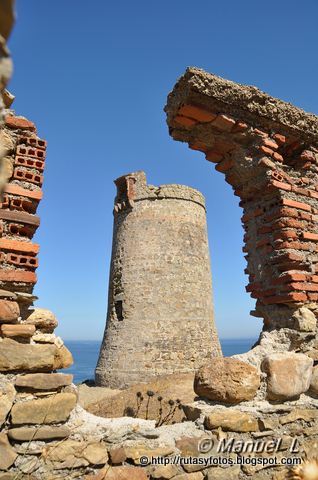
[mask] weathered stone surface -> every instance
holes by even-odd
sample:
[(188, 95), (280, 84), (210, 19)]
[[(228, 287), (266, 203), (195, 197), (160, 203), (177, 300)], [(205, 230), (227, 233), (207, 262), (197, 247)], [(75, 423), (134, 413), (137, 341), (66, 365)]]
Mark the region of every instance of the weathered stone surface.
[(1, 434), (0, 432), (0, 470), (5, 470), (12, 466), (16, 459), (18, 455), (10, 444), (7, 437), (6, 433), (2, 432)]
[(240, 466), (238, 465), (236, 466), (227, 468), (215, 467), (211, 468), (207, 471), (207, 475), (206, 480), (237, 480), (239, 477), (240, 470)]
[(50, 310), (39, 308), (35, 308), (26, 320), (26, 323), (35, 325), (37, 329), (45, 333), (52, 333), (57, 326), (58, 326), (58, 322), (54, 314)]
[(18, 387), (22, 387), (30, 389), (39, 390), (54, 390), (58, 388), (72, 384), (73, 378), (73, 374), (52, 373), (48, 374), (42, 373), (36, 373), (34, 374), (18, 375), (15, 380), (15, 385)]
[(148, 471), (150, 474), (152, 479), (159, 480), (169, 480), (179, 474), (182, 473), (180, 467), (170, 464), (172, 465), (165, 465), (153, 466), (148, 469)]
[(23, 442), (33, 440), (50, 440), (66, 438), (70, 435), (71, 432), (69, 428), (63, 426), (53, 427), (45, 426), (43, 427), (27, 427), (13, 428), (8, 431), (8, 437), (15, 441)]
[(0, 330), (3, 337), (7, 337), (11, 338), (18, 337), (22, 337), (27, 338), (32, 337), (35, 331), (35, 327), (36, 326), (32, 325), (15, 324), (11, 325), (4, 324), (0, 326)]
[(178, 474), (175, 478), (174, 476), (174, 480), (203, 480), (204, 476), (201, 472), (195, 472), (191, 473), (187, 473), (179, 475)]
[(206, 428), (212, 430), (220, 427), (226, 431), (232, 431), (244, 433), (245, 432), (254, 432), (259, 430), (258, 423), (257, 419), (250, 414), (241, 412), (238, 410), (225, 409), (217, 411), (206, 416), (205, 420), (205, 424)]
[(55, 346), (55, 353), (53, 369), (62, 369), (70, 367), (73, 363), (73, 357), (70, 351), (64, 345), (59, 348)]
[[(46, 459), (55, 462), (63, 462), (63, 468), (72, 468), (70, 467), (75, 464), (78, 466), (82, 465), (84, 466), (89, 464), (94, 465), (105, 465), (108, 461), (108, 456), (107, 449), (104, 443), (100, 442), (92, 442), (78, 441), (69, 439), (47, 447), (45, 454)], [(62, 467), (60, 463), (58, 467)], [(69, 464), (69, 467), (65, 466)]]
[(15, 322), (19, 318), (20, 312), (19, 306), (17, 302), (13, 301), (0, 299), (0, 323), (8, 323)]
[(292, 317), (294, 324), (294, 328), (301, 331), (307, 331), (305, 332), (315, 331), (317, 327), (317, 320), (313, 312), (307, 308), (305, 307), (301, 307), (294, 313)]
[(270, 400), (285, 400), (295, 398), (309, 389), (312, 374), (313, 360), (303, 354), (289, 352), (284, 353), (279, 353), (268, 355), (264, 360), (261, 367), (263, 371), (267, 373), (267, 395)]
[(52, 345), (35, 345), (19, 343), (11, 339), (5, 339), (1, 342), (0, 355), (0, 371), (6, 372), (13, 371), (49, 371), (54, 369), (55, 354), (56, 347)]
[(6, 418), (12, 407), (14, 399), (15, 399), (16, 392), (14, 386), (8, 381), (1, 381), (0, 386), (0, 428), (1, 428), (6, 419)]
[[(193, 389), (193, 385), (194, 373), (187, 373), (183, 374), (175, 374), (154, 378), (151, 382), (144, 384), (137, 384), (132, 386), (125, 390), (119, 391), (118, 395), (108, 395), (95, 403), (91, 403), (86, 407), (89, 412), (99, 416), (112, 418), (132, 415), (129, 411), (135, 412), (137, 405), (137, 393), (141, 392), (144, 399), (139, 410), (138, 418), (146, 418), (147, 402), (147, 391), (153, 391), (154, 395), (148, 405), (148, 419), (152, 419), (157, 420), (159, 416), (160, 403), (157, 397), (162, 397), (161, 405), (163, 410), (163, 417), (167, 415), (171, 408), (169, 404), (169, 400), (176, 401), (178, 398), (182, 403), (193, 402), (196, 395)], [(171, 421), (181, 422), (184, 417), (183, 409), (176, 408)]]
[(87, 408), (91, 405), (98, 404), (105, 400), (107, 403), (107, 399), (123, 392), (119, 390), (115, 390), (105, 387), (100, 387), (90, 386), (84, 383), (77, 386), (78, 390), (79, 398), (79, 403), (83, 408)]
[(110, 457), (113, 464), (118, 464), (122, 463), (128, 459), (139, 465), (140, 458), (144, 456), (150, 457), (152, 456), (156, 457), (158, 456), (162, 457), (170, 455), (174, 452), (174, 448), (170, 446), (166, 446), (150, 447), (142, 443), (142, 444), (130, 446), (125, 446), (115, 447), (110, 450)]
[(316, 396), (317, 394), (318, 396), (318, 365), (313, 368), (313, 371), (310, 384), (310, 393), (311, 393)]
[(76, 396), (72, 393), (59, 393), (47, 398), (16, 403), (13, 407), (11, 412), (12, 420), (12, 424), (16, 425), (27, 424), (48, 424), (52, 423), (65, 422), (69, 416), (76, 403)]
[[(101, 480), (105, 478), (105, 480), (148, 480), (148, 476), (146, 472), (145, 468), (139, 467), (135, 467), (125, 466), (119, 467), (111, 467), (105, 469), (105, 475), (99, 477), (87, 476), (85, 480)], [(195, 480), (197, 479), (192, 479)]]
[(307, 422), (312, 421), (318, 419), (318, 410), (316, 409), (301, 409), (295, 408), (294, 410), (287, 415), (281, 417), (279, 422), (283, 425), (294, 422), (298, 420), (303, 420)]
[(38, 331), (33, 335), (32, 340), (38, 343), (50, 343), (54, 344), (57, 337), (53, 334), (47, 333), (43, 333)]
[(195, 374), (194, 387), (195, 392), (200, 396), (214, 401), (218, 401), (226, 403), (237, 403), (253, 399), (260, 385), (260, 377), (256, 368), (239, 360), (231, 358), (213, 358), (205, 365), (200, 368)]
[(0, 289), (0, 299), (16, 300), (17, 299), (17, 295), (14, 293), (6, 290)]
[(186, 417), (189, 421), (193, 421), (197, 420), (200, 416), (202, 412), (202, 409), (198, 406), (195, 404), (188, 404), (184, 405), (183, 403), (182, 407)]

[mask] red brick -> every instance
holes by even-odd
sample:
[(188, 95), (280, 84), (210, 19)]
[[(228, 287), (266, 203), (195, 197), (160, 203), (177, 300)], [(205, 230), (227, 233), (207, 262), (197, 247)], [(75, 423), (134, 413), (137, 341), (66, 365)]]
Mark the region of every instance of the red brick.
[(16, 149), (16, 154), (19, 155), (35, 158), (42, 160), (46, 159), (45, 158), (45, 153), (42, 149), (38, 149), (32, 146), (18, 145)]
[(283, 218), (278, 220), (273, 223), (272, 228), (274, 230), (282, 228), (290, 227), (291, 228), (304, 228), (304, 222), (298, 220), (286, 218)]
[(318, 301), (318, 294), (312, 293), (308, 293), (307, 296), (308, 294), (308, 299), (311, 301), (316, 301), (314, 302)]
[(312, 152), (309, 150), (305, 150), (301, 153), (300, 158), (303, 161), (315, 163), (316, 161), (316, 157), (313, 152)]
[(34, 244), (30, 242), (25, 242), (8, 239), (1, 238), (0, 241), (0, 249), (11, 251), (21, 252), (34, 254), (38, 254), (39, 250), (39, 246), (38, 244)]
[(7, 282), (13, 282), (30, 283), (35, 284), (37, 280), (36, 274), (34, 272), (30, 272), (21, 270), (8, 270), (0, 269), (0, 281)]
[(5, 116), (5, 123), (7, 127), (14, 129), (23, 129), (27, 130), (36, 131), (36, 128), (34, 123), (24, 118), (10, 115)]
[(174, 119), (175, 122), (181, 125), (186, 127), (190, 127), (196, 124), (197, 122), (194, 120), (190, 118), (179, 115), (177, 115)]
[(223, 155), (218, 153), (213, 150), (209, 150), (206, 154), (206, 160), (213, 162), (213, 163), (217, 163), (221, 161), (223, 157)]
[(273, 158), (278, 162), (283, 163), (284, 161), (284, 159), (282, 155), (277, 152), (274, 152), (273, 154)]
[(283, 230), (281, 231), (276, 231), (274, 234), (274, 239), (277, 240), (281, 239), (284, 240), (293, 239), (297, 239), (298, 237), (298, 233), (292, 230)]
[(210, 122), (216, 118), (216, 115), (205, 109), (204, 108), (192, 105), (184, 105), (179, 109), (178, 113), (179, 115), (189, 117), (193, 119), (203, 123), (208, 122)]
[(306, 240), (318, 241), (318, 234), (313, 233), (309, 232), (302, 232), (302, 237)]
[(291, 281), (306, 281), (307, 277), (306, 275), (301, 273), (288, 272), (284, 274), (277, 278), (272, 280), (272, 284), (275, 285), (277, 285), (287, 283)]
[(276, 169), (276, 164), (271, 160), (266, 157), (262, 157), (258, 162), (258, 165), (270, 168), (272, 169)]
[(301, 187), (295, 186), (293, 184), (292, 189), (292, 191), (296, 193), (297, 194), (307, 196), (309, 197), (310, 195), (310, 191), (307, 189)]
[(296, 290), (309, 291), (317, 291), (318, 293), (318, 285), (311, 283), (292, 283), (288, 285), (287, 284), (285, 288), (290, 287), (290, 289)]
[(220, 172), (224, 173), (231, 169), (234, 165), (233, 161), (230, 159), (227, 159), (223, 160), (215, 166), (215, 169)]
[(39, 171), (43, 171), (45, 167), (45, 162), (41, 160), (22, 156), (16, 156), (14, 161), (15, 165), (29, 168), (33, 168), (39, 170)]
[(307, 211), (311, 211), (311, 206), (303, 203), (299, 202), (286, 198), (285, 198), (281, 200), (281, 204), (285, 206), (293, 207), (299, 209), (301, 209)]
[(10, 194), (16, 195), (23, 196), (37, 200), (41, 200), (43, 196), (43, 194), (42, 190), (28, 190), (16, 185), (12, 184), (7, 184), (5, 191)]
[(311, 281), (315, 283), (318, 283), (318, 275), (312, 275), (310, 278)]
[(263, 146), (260, 146), (260, 151), (266, 154), (267, 155), (272, 156), (274, 153), (274, 151), (265, 146), (261, 145)]
[(19, 136), (18, 141), (19, 144), (29, 145), (40, 149), (45, 150), (47, 146), (47, 142), (46, 141), (35, 136), (34, 135), (30, 136), (22, 135), (24, 136)]
[(305, 251), (309, 251), (312, 249), (311, 246), (305, 243), (297, 242), (290, 242), (284, 241), (286, 242), (277, 243), (277, 246), (275, 242), (275, 249), (279, 250), (282, 249), (292, 249)]
[(222, 131), (230, 132), (236, 123), (234, 119), (226, 115), (221, 114), (217, 116), (217, 118), (213, 121), (212, 125), (218, 129)]
[(274, 140), (280, 145), (283, 145), (286, 141), (286, 137), (284, 135), (278, 134), (274, 134), (276, 135), (273, 135)]
[(273, 187), (281, 189), (287, 191), (291, 191), (292, 188), (291, 185), (275, 180), (271, 180), (269, 184), (269, 187)]
[(278, 149), (278, 144), (274, 141), (269, 138), (265, 138), (263, 142), (263, 144), (264, 146), (274, 150)]
[(37, 184), (41, 186), (43, 182), (43, 176), (39, 174), (34, 173), (28, 170), (24, 170), (18, 167), (16, 168), (15, 168), (13, 177), (18, 180), (24, 181), (26, 182), (33, 183)]
[(248, 125), (246, 123), (239, 121), (238, 120), (232, 130), (233, 133), (237, 133), (245, 131), (248, 127)]
[(313, 216), (309, 214), (301, 211), (299, 213), (299, 217), (304, 220), (311, 221), (312, 217)]
[(266, 298), (262, 300), (263, 303), (268, 304), (288, 303), (293, 302), (302, 302), (307, 300), (307, 297), (305, 293), (299, 293), (294, 292), (284, 295), (278, 295), (271, 297)]
[(38, 266), (38, 258), (27, 255), (22, 255), (10, 253), (6, 255), (6, 261), (7, 263), (15, 265), (19, 267), (26, 268), (36, 269)]
[(314, 191), (310, 190), (308, 190), (309, 192), (310, 197), (313, 198), (318, 199), (318, 193)]

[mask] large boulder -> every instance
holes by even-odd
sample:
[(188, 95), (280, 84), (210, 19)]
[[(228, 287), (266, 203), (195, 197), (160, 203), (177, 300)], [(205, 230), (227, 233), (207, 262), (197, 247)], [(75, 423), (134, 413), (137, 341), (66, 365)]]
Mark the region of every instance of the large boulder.
[(0, 299), (0, 323), (8, 323), (15, 322), (19, 319), (20, 311), (19, 306), (17, 302), (8, 300)]
[(204, 397), (210, 400), (230, 404), (234, 404), (253, 399), (260, 385), (260, 376), (256, 368), (239, 360), (232, 358), (213, 358), (196, 372), (194, 382), (194, 391), (200, 397)]
[(57, 326), (58, 326), (58, 322), (54, 314), (50, 310), (39, 308), (35, 308), (28, 317), (25, 321), (28, 324), (36, 325), (34, 326), (39, 330), (44, 333), (52, 333)]
[(31, 424), (48, 424), (61, 422), (65, 422), (68, 418), (76, 403), (77, 398), (75, 394), (71, 393), (59, 393), (43, 399), (27, 401), (15, 403), (11, 411), (12, 423), (14, 425)]
[(267, 375), (267, 396), (269, 400), (280, 400), (282, 401), (297, 398), (300, 394), (304, 393), (309, 389), (312, 375), (313, 360), (306, 355), (298, 353), (288, 352), (277, 353), (266, 356), (262, 363), (261, 368)]

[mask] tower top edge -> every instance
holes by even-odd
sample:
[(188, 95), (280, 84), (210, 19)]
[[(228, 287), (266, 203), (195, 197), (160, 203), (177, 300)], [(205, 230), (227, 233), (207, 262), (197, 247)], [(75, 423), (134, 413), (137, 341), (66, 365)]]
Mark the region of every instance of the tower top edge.
[(115, 200), (115, 205), (125, 202), (131, 204), (134, 202), (144, 200), (152, 200), (173, 199), (189, 201), (199, 204), (205, 208), (205, 197), (201, 192), (194, 188), (189, 186), (178, 184), (165, 184), (158, 186), (147, 184), (146, 176), (143, 171), (138, 171), (136, 172), (127, 174), (117, 178), (114, 182), (117, 188), (117, 194)]

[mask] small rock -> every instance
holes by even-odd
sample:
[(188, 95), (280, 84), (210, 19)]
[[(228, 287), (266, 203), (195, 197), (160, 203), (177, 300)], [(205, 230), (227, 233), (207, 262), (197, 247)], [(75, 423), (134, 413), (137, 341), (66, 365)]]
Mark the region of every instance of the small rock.
[(12, 301), (0, 299), (0, 323), (8, 323), (15, 322), (19, 319), (20, 311), (18, 303), (14, 301)]
[(313, 360), (303, 354), (289, 352), (284, 353), (277, 353), (266, 356), (262, 363), (261, 369), (267, 373), (267, 395), (270, 400), (286, 400), (295, 398), (309, 389), (312, 374)]
[(161, 446), (157, 447), (149, 447), (143, 443), (139, 445), (127, 446), (116, 447), (110, 450), (110, 457), (113, 463), (119, 464), (122, 463), (128, 459), (132, 461), (137, 465), (139, 465), (140, 459), (141, 457), (146, 456), (149, 458), (153, 456), (154, 457), (162, 457), (170, 455), (174, 452), (174, 448), (170, 447)]
[(32, 440), (47, 440), (60, 439), (67, 438), (71, 433), (70, 429), (64, 426), (53, 427), (46, 426), (42, 427), (29, 427), (13, 428), (8, 431), (8, 437), (15, 441), (22, 442), (26, 442)]
[(217, 467), (213, 467), (207, 470), (207, 475), (206, 480), (236, 480), (239, 478), (240, 470), (240, 466), (238, 465), (236, 466), (225, 468)]
[(222, 402), (230, 404), (235, 404), (244, 401), (252, 400), (255, 396), (260, 384), (260, 376), (255, 367), (236, 359), (230, 358), (219, 358), (215, 357), (197, 371), (195, 375), (194, 386), (195, 393), (201, 397), (204, 397), (210, 400)]
[(313, 370), (310, 386), (310, 393), (312, 393), (314, 395), (318, 395), (318, 365), (314, 367)]
[(70, 367), (73, 363), (73, 357), (70, 351), (63, 345), (63, 346), (59, 348), (55, 346), (55, 355), (53, 369), (55, 370), (60, 369), (64, 369)]
[[(108, 480), (148, 480), (148, 476), (146, 472), (145, 468), (139, 467), (121, 466), (123, 467), (111, 467), (106, 470), (107, 476), (98, 478), (104, 478)], [(95, 478), (91, 476), (91, 480), (95, 480)], [(189, 480), (198, 480), (194, 478)], [(85, 480), (89, 480), (89, 476), (88, 478)], [(178, 478), (176, 476), (174, 480)], [(200, 479), (204, 477), (200, 477)]]
[(35, 308), (28, 317), (25, 322), (29, 324), (35, 325), (37, 329), (44, 333), (53, 333), (54, 329), (58, 326), (58, 322), (54, 314), (50, 310), (39, 308)]
[(54, 334), (47, 334), (36, 331), (32, 338), (33, 341), (39, 343), (49, 343), (54, 344), (56, 337)]
[(298, 420), (303, 420), (307, 422), (309, 422), (318, 419), (318, 410), (316, 409), (294, 409), (292, 412), (287, 415), (280, 418), (280, 424), (283, 425), (294, 422)]
[(29, 338), (35, 333), (35, 326), (33, 325), (15, 324), (11, 325), (3, 324), (0, 328), (1, 333), (3, 337), (7, 337), (12, 338), (16, 337)]
[(60, 388), (64, 386), (71, 385), (73, 380), (73, 374), (51, 373), (47, 374), (43, 373), (36, 373), (34, 374), (18, 375), (15, 380), (15, 386), (36, 390), (54, 390)]
[(175, 477), (173, 477), (173, 480), (203, 480), (204, 476), (201, 472), (196, 472), (192, 473), (187, 473), (179, 475), (178, 475)]
[(202, 412), (201, 408), (193, 404), (185, 404), (187, 405), (182, 405), (182, 408), (186, 417), (189, 421), (193, 421), (193, 422), (199, 418)]
[(166, 465), (153, 466), (148, 469), (148, 471), (151, 475), (151, 479), (157, 480), (169, 480), (179, 474), (182, 471), (175, 465), (170, 464), (165, 466)]
[(13, 465), (18, 455), (10, 444), (7, 437), (7, 434), (3, 432), (4, 433), (0, 433), (0, 470), (6, 470)]
[(35, 471), (40, 465), (39, 460), (40, 459), (36, 457), (28, 458), (29, 457), (21, 458), (19, 456), (19, 460), (18, 465), (19, 470), (25, 474), (29, 474)]
[(14, 386), (9, 381), (5, 381), (0, 383), (0, 426), (1, 428), (5, 421), (7, 416), (11, 409), (15, 398), (16, 392)]
[(315, 331), (317, 327), (317, 320), (315, 316), (312, 311), (305, 307), (301, 307), (294, 313), (292, 317), (293, 321), (293, 325), (296, 330), (308, 332)]
[(32, 294), (23, 292), (14, 292), (17, 298), (18, 303), (22, 303), (31, 304), (35, 301), (38, 300), (38, 297)]
[(76, 396), (72, 393), (59, 393), (51, 397), (37, 400), (33, 400), (15, 403), (11, 411), (12, 423), (14, 425), (29, 424), (46, 424), (62, 422), (66, 421), (76, 404)]
[(85, 459), (92, 465), (105, 465), (108, 461), (108, 456), (107, 449), (104, 443), (99, 442), (95, 442), (90, 444), (84, 449), (82, 454)]
[(215, 429), (219, 427), (226, 431), (231, 431), (243, 433), (248, 432), (254, 432), (259, 430), (258, 423), (257, 419), (251, 415), (237, 410), (223, 409), (210, 414), (205, 417), (205, 424), (206, 428), (210, 430)]

